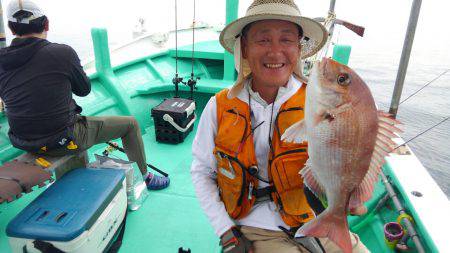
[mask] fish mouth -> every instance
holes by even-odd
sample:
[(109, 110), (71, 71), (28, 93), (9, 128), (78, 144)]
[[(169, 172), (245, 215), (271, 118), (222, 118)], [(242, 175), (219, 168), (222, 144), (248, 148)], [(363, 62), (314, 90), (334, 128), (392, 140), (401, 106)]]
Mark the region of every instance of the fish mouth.
[(285, 66), (285, 63), (264, 63), (264, 65), (263, 63), (264, 67), (271, 69), (279, 69)]

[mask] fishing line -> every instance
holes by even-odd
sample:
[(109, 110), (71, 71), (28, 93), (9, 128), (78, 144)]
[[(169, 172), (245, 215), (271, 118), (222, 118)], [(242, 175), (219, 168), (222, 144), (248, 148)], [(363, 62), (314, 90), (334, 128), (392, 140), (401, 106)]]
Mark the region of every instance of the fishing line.
[(400, 147), (405, 145), (410, 142), (422, 135), (431, 130), (440, 125), (449, 119), (450, 119), (450, 116), (447, 117), (431, 127), (420, 133), (414, 137), (410, 139), (402, 144), (393, 149), (388, 153), (390, 153), (394, 151)]
[(446, 74), (446, 73), (450, 71), (450, 69), (448, 69), (426, 84), (418, 90), (399, 103), (399, 105), (406, 101), (418, 93), (423, 89), (438, 79), (442, 76)]

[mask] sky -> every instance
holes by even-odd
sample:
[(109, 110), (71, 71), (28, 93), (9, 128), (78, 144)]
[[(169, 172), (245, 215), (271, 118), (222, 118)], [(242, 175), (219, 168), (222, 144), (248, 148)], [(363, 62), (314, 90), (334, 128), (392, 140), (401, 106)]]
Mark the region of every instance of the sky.
[[(146, 21), (147, 30), (158, 32), (174, 29), (174, 0), (131, 0), (127, 1), (87, 0), (70, 1), (66, 0), (35, 0), (49, 16), (51, 23), (51, 29), (50, 38), (61, 38), (90, 39), (90, 27), (107, 27), (113, 43), (119, 44), (131, 39), (132, 31), (139, 17), (143, 17)], [(366, 27), (366, 32), (364, 40), (354, 36), (347, 36), (348, 32), (343, 30), (341, 35), (344, 44), (346, 39), (356, 48), (364, 44), (370, 44), (372, 48), (377, 46), (384, 47), (388, 46), (397, 51), (402, 45), (412, 0), (336, 0), (336, 9), (337, 17)], [(447, 18), (450, 7), (450, 1), (444, 0), (424, 0), (422, 4), (421, 12), (416, 34), (415, 48), (432, 48), (439, 50), (450, 45), (450, 33), (447, 28), (450, 23)], [(196, 8), (196, 20), (215, 25), (223, 24), (225, 19), (225, 0), (195, 0)], [(296, 0), (303, 15), (310, 17), (319, 17), (327, 14), (329, 4), (329, 0)], [(192, 22), (194, 0), (178, 0), (178, 21), (179, 27), (188, 27)], [(239, 16), (243, 16), (247, 7), (253, 1), (249, 0), (241, 0), (239, 6)], [(1, 0), (6, 11), (8, 0)], [(364, 50), (372, 50), (365, 46)], [(8, 39), (12, 38), (7, 32)]]

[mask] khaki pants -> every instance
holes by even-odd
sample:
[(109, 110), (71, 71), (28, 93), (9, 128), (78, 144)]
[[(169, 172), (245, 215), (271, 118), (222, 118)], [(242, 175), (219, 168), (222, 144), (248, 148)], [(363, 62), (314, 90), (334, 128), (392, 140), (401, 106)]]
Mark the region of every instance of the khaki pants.
[(134, 117), (124, 116), (94, 117), (90, 117), (78, 116), (77, 120), (74, 126), (74, 142), (78, 147), (77, 149), (72, 151), (64, 147), (46, 152), (49, 155), (59, 156), (76, 152), (81, 152), (88, 149), (96, 144), (102, 143), (119, 138), (122, 138), (123, 147), (130, 161), (136, 162), (142, 174), (145, 175), (147, 171), (145, 152), (140, 129), (137, 122)]
[[(291, 240), (284, 232), (267, 230), (259, 228), (246, 226), (242, 226), (240, 230), (249, 240), (253, 242), (254, 252), (257, 253), (307, 253), (308, 251)], [(351, 236), (353, 248), (353, 253), (370, 252), (364, 245), (356, 234), (351, 233)], [(320, 241), (326, 252), (327, 253), (335, 253), (342, 252), (338, 246), (333, 242), (325, 238), (320, 238)]]

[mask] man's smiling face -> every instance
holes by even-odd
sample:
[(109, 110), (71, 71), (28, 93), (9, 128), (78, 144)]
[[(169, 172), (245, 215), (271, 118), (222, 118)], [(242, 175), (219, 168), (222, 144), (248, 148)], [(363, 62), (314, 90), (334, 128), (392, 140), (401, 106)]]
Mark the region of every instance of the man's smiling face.
[(266, 86), (275, 86), (280, 87), (285, 85), (289, 79), (297, 65), (298, 58), (300, 57), (299, 34), (298, 26), (292, 22), (280, 20), (262, 20), (251, 24), (250, 27), (242, 40), (243, 46), (242, 48), (243, 58), (247, 60), (252, 73), (254, 84)]

